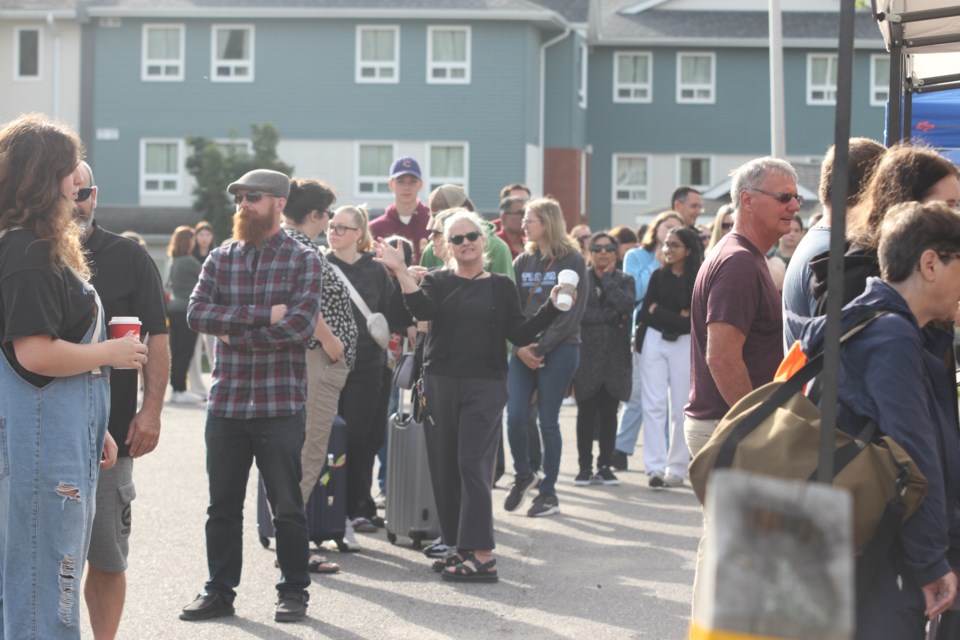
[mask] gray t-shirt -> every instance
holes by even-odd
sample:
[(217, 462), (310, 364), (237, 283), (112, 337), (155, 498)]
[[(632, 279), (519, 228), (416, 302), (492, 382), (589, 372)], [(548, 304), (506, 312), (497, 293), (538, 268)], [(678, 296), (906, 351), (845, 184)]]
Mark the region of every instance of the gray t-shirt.
[(782, 291), (783, 337), (783, 349), (785, 355), (799, 337), (804, 325), (815, 313), (816, 302), (810, 287), (811, 270), (808, 262), (814, 257), (829, 250), (830, 236), (830, 228), (818, 225), (811, 228), (799, 243), (787, 268)]

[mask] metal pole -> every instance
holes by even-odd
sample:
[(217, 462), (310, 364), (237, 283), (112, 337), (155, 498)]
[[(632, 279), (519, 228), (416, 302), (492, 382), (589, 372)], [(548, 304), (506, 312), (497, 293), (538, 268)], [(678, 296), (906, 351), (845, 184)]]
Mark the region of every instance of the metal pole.
[(842, 0), (840, 14), (840, 28), (838, 54), (838, 73), (835, 130), (835, 157), (833, 179), (831, 237), (828, 270), (829, 295), (828, 294), (824, 344), (824, 366), (821, 376), (822, 382), (820, 463), (816, 480), (831, 484), (833, 477), (834, 441), (834, 430), (836, 422), (840, 358), (839, 345), (843, 299), (846, 202), (847, 198), (850, 125), (853, 76), (853, 53), (855, 0)]
[(784, 158), (786, 154), (783, 64), (782, 19), (780, 4), (780, 0), (769, 0), (769, 56), (771, 131), (771, 153), (773, 157)]
[(890, 22), (890, 77), (886, 142), (888, 147), (897, 142), (901, 139), (902, 110), (901, 103), (903, 92), (903, 75), (904, 65), (902, 52), (903, 44), (903, 26), (896, 22)]

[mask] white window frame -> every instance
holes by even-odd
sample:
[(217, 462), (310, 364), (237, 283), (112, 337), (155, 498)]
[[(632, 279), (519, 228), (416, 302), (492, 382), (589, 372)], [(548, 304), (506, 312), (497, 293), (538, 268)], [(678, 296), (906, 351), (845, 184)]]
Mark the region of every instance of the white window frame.
[[(456, 184), (462, 186), (465, 192), (469, 193), (469, 178), (470, 174), (469, 153), (469, 143), (465, 141), (435, 141), (426, 143), (426, 175), (424, 181), (424, 189), (429, 192), (441, 184)], [(434, 175), (432, 164), (432, 152), (434, 147), (463, 147), (464, 169), (464, 174), (462, 177), (452, 176), (442, 176)]]
[[(472, 46), (472, 28), (468, 26), (448, 25), (428, 25), (427, 30), (427, 59), (426, 80), (428, 84), (470, 84), (472, 60), (471, 50)], [(466, 40), (465, 44), (466, 60), (462, 63), (453, 63), (449, 62), (435, 63), (433, 59), (433, 34), (437, 31), (462, 31), (466, 33)], [(449, 72), (446, 78), (434, 78), (433, 71), (437, 68), (445, 68)], [(450, 78), (449, 71), (453, 69), (464, 69), (464, 78)]]
[[(173, 196), (181, 195), (184, 186), (185, 146), (184, 140), (173, 138), (141, 138), (140, 143), (139, 174), (138, 190), (141, 197)], [(146, 151), (149, 144), (177, 144), (177, 174), (150, 174), (146, 172)], [(152, 179), (158, 180), (162, 187), (157, 190), (146, 190), (146, 181)], [(171, 190), (163, 190), (162, 181), (176, 179), (176, 188)]]
[[(814, 84), (812, 76), (813, 63), (814, 59), (823, 58), (829, 61), (832, 60), (833, 66), (837, 69), (838, 61), (838, 54), (832, 53), (808, 53), (807, 58), (806, 81), (806, 104), (810, 106), (833, 106), (836, 104), (837, 84), (832, 85), (828, 84)], [(832, 98), (813, 98), (813, 91), (821, 91), (834, 94)]]
[[(13, 46), (13, 79), (20, 81), (26, 81), (31, 82), (42, 81), (43, 77), (44, 59), (44, 36), (42, 27), (33, 26), (31, 27), (16, 27), (14, 31)], [(20, 70), (21, 32), (32, 31), (37, 32), (37, 75), (21, 75)]]
[[(652, 80), (653, 68), (653, 53), (648, 51), (615, 51), (614, 55), (613, 84), (613, 103), (653, 103), (653, 84)], [(624, 57), (645, 57), (647, 61), (647, 83), (619, 83), (619, 73), (620, 59)], [(624, 89), (631, 91), (631, 97), (621, 97), (619, 92)], [(634, 92), (646, 90), (646, 97), (636, 97)]]
[[(142, 27), (142, 51), (141, 80), (151, 82), (172, 82), (184, 80), (185, 54), (185, 25), (170, 23), (145, 23)], [(179, 33), (179, 55), (177, 59), (148, 59), (148, 45), (149, 41), (148, 32), (154, 29), (177, 29)], [(178, 73), (174, 75), (148, 75), (148, 67), (158, 64), (165, 67), (175, 63), (178, 67)]]
[[(391, 158), (397, 158), (396, 142), (390, 141), (365, 140), (355, 142), (355, 148), (354, 185), (355, 197), (362, 198), (387, 198), (392, 199), (392, 194), (389, 190), (386, 192), (379, 192), (376, 188), (377, 183), (387, 185), (389, 181), (389, 168), (381, 175), (372, 176), (361, 174), (360, 170), (361, 152), (362, 147), (369, 146), (389, 146), (391, 149)], [(360, 187), (361, 182), (374, 182), (374, 191), (362, 191)]]
[[(255, 65), (255, 24), (211, 24), (211, 65), (209, 79), (214, 82), (253, 82)], [(244, 30), (249, 30), (249, 42), (250, 50), (246, 61), (225, 61), (218, 66), (217, 37), (218, 31), (223, 30)], [(231, 75), (226, 77), (218, 76), (216, 72), (219, 66), (231, 66)], [(244, 76), (235, 76), (235, 69), (245, 65), (248, 69), (248, 74)]]
[(581, 57), (580, 64), (580, 81), (578, 89), (578, 106), (583, 109), (587, 109), (588, 93), (588, 58), (589, 52), (587, 44), (584, 41), (579, 44)]
[[(652, 156), (644, 154), (622, 153), (617, 153), (612, 155), (612, 174), (611, 178), (612, 186), (612, 199), (615, 204), (648, 204), (650, 201), (650, 177), (652, 166)], [(617, 182), (617, 175), (618, 161), (621, 159), (642, 159), (646, 161), (647, 167), (647, 184), (641, 187), (627, 186), (620, 187)], [(624, 199), (618, 197), (617, 192), (622, 189), (635, 190), (644, 190), (643, 199), (628, 198)]]
[[(716, 104), (716, 52), (685, 51), (676, 53), (676, 103), (681, 104)], [(710, 59), (710, 84), (683, 84), (682, 79), (682, 60), (689, 57), (705, 57)], [(707, 90), (709, 95), (705, 97), (695, 97), (691, 98), (682, 96), (683, 90), (691, 89), (695, 91)]]
[[(876, 82), (876, 66), (879, 61), (886, 61), (889, 66), (890, 59), (889, 54), (873, 54), (870, 58), (870, 106), (885, 107), (889, 99), (889, 72), (879, 86)], [(879, 91), (883, 92), (884, 96), (882, 100), (878, 100), (876, 96)]]
[[(713, 156), (705, 154), (701, 155), (697, 154), (682, 154), (677, 156), (676, 163), (676, 184), (689, 186), (702, 191), (712, 186), (713, 176), (715, 161)], [(702, 183), (694, 183), (683, 178), (682, 171), (682, 165), (684, 160), (706, 160), (709, 164), (709, 170), (706, 182)]]
[[(396, 25), (356, 25), (355, 83), (399, 83), (400, 67), (400, 27)], [(392, 62), (363, 62), (362, 57), (362, 34), (366, 31), (392, 31), (394, 35), (394, 58)], [(389, 68), (393, 70), (393, 77), (379, 77), (380, 69)], [(362, 75), (363, 68), (372, 67), (375, 72), (374, 77), (366, 77)]]

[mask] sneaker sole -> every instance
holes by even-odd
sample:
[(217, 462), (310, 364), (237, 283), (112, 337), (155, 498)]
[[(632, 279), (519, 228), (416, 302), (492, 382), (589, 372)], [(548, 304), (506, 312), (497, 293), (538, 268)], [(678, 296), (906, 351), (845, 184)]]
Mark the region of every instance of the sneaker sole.
[(197, 614), (190, 614), (183, 612), (179, 615), (179, 620), (190, 621), (200, 621), (232, 616), (235, 615), (235, 610), (232, 606), (229, 610), (219, 610)]
[(524, 503), (528, 494), (532, 491), (538, 488), (542, 479), (537, 471), (535, 473), (536, 481), (531, 483), (523, 492), (516, 506), (511, 509), (506, 508), (508, 507), (504, 503), (504, 509), (508, 512), (516, 512)]
[(528, 517), (543, 517), (561, 513), (559, 506), (555, 506), (540, 512), (533, 514), (527, 513)]
[(593, 483), (589, 480), (574, 480), (573, 483), (574, 486), (589, 486)]
[(291, 623), (303, 621), (306, 616), (305, 612), (301, 614), (275, 614), (274, 621), (280, 623)]
[(617, 480), (611, 480), (613, 481), (604, 480), (603, 482), (602, 480), (602, 485), (607, 486), (619, 486), (621, 481)]

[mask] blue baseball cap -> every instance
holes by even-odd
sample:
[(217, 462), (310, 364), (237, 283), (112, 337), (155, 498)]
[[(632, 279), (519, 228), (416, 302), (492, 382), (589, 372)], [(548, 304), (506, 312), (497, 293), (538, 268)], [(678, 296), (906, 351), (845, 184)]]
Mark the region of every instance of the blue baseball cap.
[(411, 175), (415, 177), (419, 180), (422, 180), (420, 167), (417, 161), (413, 157), (406, 156), (395, 159), (391, 165), (390, 178), (395, 179), (404, 175)]

